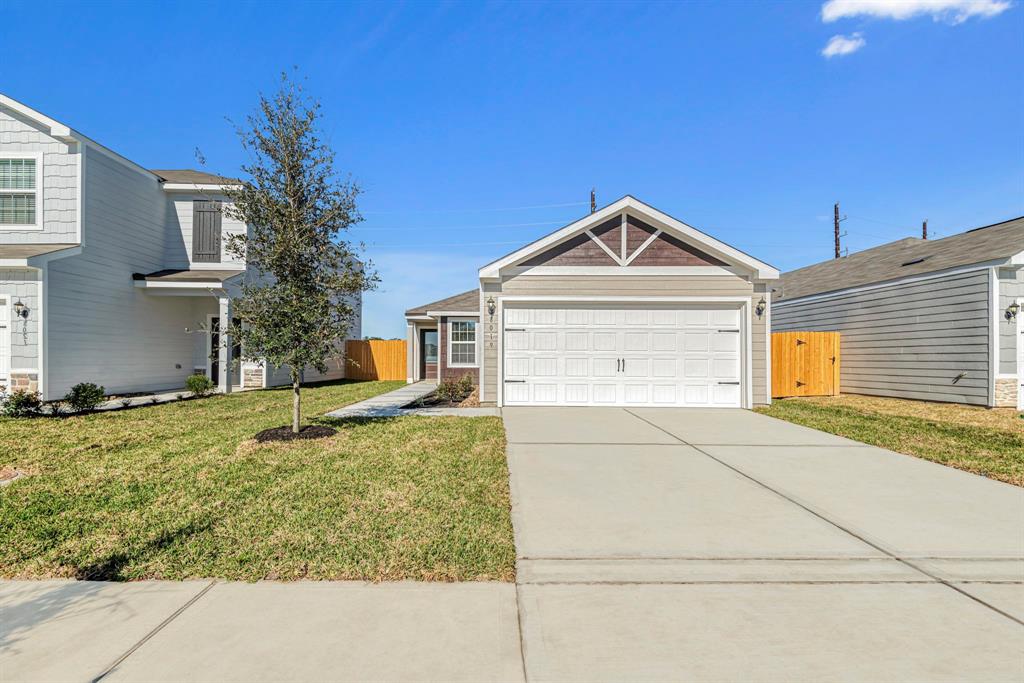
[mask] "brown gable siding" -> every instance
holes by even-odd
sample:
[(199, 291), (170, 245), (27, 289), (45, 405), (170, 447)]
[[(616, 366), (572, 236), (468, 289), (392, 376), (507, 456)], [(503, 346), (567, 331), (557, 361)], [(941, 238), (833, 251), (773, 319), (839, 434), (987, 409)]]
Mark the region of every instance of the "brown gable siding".
[(528, 266), (548, 265), (553, 266), (609, 266), (618, 264), (608, 254), (585, 233), (581, 233), (557, 246), (526, 261), (521, 265)]
[(621, 235), (622, 229), (620, 217), (616, 217), (592, 229), (591, 232), (603, 243), (611, 249), (614, 253), (619, 254), (621, 250)]
[[(630, 266), (723, 266), (727, 264), (695, 248), (668, 234), (663, 233), (631, 262)], [(631, 254), (655, 232), (654, 228), (631, 216), (628, 216), (627, 251)]]

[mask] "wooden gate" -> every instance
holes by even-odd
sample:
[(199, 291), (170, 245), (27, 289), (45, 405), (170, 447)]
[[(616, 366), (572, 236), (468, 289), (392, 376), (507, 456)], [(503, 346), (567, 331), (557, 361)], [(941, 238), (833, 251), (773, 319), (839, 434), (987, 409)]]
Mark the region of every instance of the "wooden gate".
[(346, 345), (346, 378), (361, 380), (406, 380), (406, 342), (402, 340), (347, 340)]
[(772, 334), (772, 398), (804, 396), (838, 395), (840, 390), (840, 332), (778, 332)]

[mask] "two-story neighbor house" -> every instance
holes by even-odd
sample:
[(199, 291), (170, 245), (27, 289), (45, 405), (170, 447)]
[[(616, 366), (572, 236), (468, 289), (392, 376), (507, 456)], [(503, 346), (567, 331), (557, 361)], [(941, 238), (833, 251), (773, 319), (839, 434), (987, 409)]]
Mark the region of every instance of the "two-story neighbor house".
[[(218, 334), (231, 318), (231, 300), (245, 280), (257, 274), (226, 253), (226, 235), (248, 230), (223, 213), (225, 178), (195, 171), (147, 170), (69, 127), (0, 94), (0, 387), (37, 389), (46, 401), (62, 397), (74, 383), (86, 381), (100, 383), (112, 394), (181, 388), (188, 375), (199, 372), (212, 376), (224, 393), (238, 387), (262, 387), (287, 383), (287, 368), (275, 369), (264, 363), (237, 363), (239, 349)], [(337, 358), (325, 376), (307, 369), (305, 380), (344, 377), (343, 359)], [(349, 334), (360, 336), (358, 319)]]

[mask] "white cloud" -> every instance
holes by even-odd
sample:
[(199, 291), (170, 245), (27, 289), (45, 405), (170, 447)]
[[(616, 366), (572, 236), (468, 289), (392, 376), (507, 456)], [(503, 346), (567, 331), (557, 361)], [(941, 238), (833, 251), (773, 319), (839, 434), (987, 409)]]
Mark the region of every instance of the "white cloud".
[(821, 50), (821, 54), (827, 58), (851, 54), (861, 49), (866, 45), (866, 41), (861, 33), (857, 32), (848, 36), (840, 35), (836, 35), (831, 38), (825, 47)]
[(1011, 5), (1011, 0), (829, 0), (821, 7), (821, 17), (823, 22), (827, 23), (847, 18), (862, 17), (881, 19), (904, 20), (924, 15), (930, 16), (937, 21), (943, 20), (955, 24), (959, 24), (972, 17), (990, 18), (1007, 10)]

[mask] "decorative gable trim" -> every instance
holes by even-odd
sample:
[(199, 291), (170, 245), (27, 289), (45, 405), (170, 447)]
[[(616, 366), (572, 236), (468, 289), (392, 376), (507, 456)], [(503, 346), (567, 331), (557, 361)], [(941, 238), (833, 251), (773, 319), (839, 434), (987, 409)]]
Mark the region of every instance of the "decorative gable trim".
[[(780, 273), (777, 269), (742, 252), (630, 196), (627, 196), (480, 269), (479, 273), (480, 279), (493, 281), (500, 279), (502, 270), (521, 265), (531, 257), (535, 257), (581, 234), (585, 234), (592, 240), (620, 267), (627, 266), (659, 239), (666, 235), (690, 245), (729, 266), (752, 273), (757, 279), (777, 279)], [(656, 234), (644, 241), (633, 254), (627, 255), (627, 214), (639, 217), (654, 229)], [(592, 230), (617, 216), (621, 216), (622, 225), (621, 246), (618, 253), (595, 235)]]

